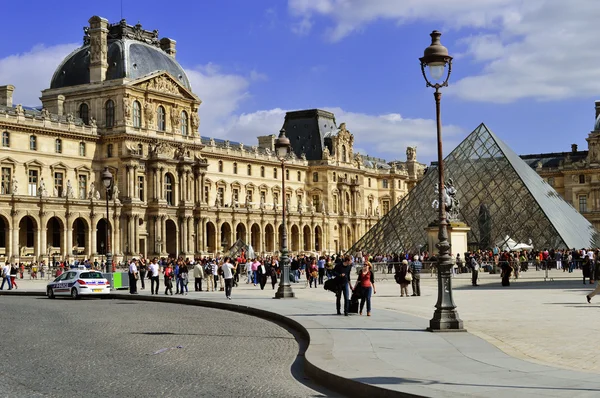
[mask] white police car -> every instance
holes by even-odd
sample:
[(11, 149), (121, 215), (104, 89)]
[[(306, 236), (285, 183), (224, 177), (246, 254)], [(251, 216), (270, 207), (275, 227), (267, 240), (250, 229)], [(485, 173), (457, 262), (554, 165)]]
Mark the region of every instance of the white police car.
[(66, 271), (47, 285), (47, 297), (54, 298), (59, 295), (71, 296), (73, 298), (78, 298), (84, 295), (100, 295), (110, 293), (110, 282), (105, 278), (101, 272), (83, 269), (75, 269)]

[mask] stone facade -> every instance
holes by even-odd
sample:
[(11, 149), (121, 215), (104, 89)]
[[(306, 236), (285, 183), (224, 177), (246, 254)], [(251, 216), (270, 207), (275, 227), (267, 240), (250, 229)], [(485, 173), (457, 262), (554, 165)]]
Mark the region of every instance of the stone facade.
[[(353, 153), (353, 136), (343, 122), (338, 129), (332, 114), (333, 128), (326, 139), (327, 145), (320, 156), (308, 158), (302, 153), (292, 153), (283, 173), (274, 151), (275, 134), (258, 138), (258, 145), (248, 145), (204, 137), (199, 134), (199, 99), (191, 90), (184, 71), (174, 62), (167, 70), (157, 69), (140, 76), (134, 69), (146, 70), (154, 59), (146, 58), (148, 64), (131, 64), (116, 72), (119, 66), (109, 62), (115, 48), (127, 49), (133, 41), (159, 57), (176, 57), (175, 40), (163, 38), (159, 42), (157, 30), (150, 32), (122, 21), (113, 25), (98, 17), (91, 17), (80, 53), (89, 52), (89, 59), (75, 70), (72, 62), (64, 62), (57, 69), (50, 88), (42, 92), (42, 107), (29, 109), (12, 103), (13, 86), (0, 86), (0, 162), (2, 177), (0, 195), (0, 261), (25, 261), (55, 258), (99, 258), (109, 249), (117, 260), (140, 253), (147, 256), (216, 254), (225, 251), (239, 239), (252, 246), (258, 254), (276, 253), (280, 246), (282, 205), (287, 205), (288, 245), (292, 252), (332, 253), (347, 249), (408, 192), (423, 175), (424, 165), (416, 161), (416, 148), (407, 149), (407, 161), (390, 162)], [(106, 167), (114, 177), (114, 194), (108, 196), (100, 177)], [(282, 177), (286, 179), (286, 193), (281, 193)]]

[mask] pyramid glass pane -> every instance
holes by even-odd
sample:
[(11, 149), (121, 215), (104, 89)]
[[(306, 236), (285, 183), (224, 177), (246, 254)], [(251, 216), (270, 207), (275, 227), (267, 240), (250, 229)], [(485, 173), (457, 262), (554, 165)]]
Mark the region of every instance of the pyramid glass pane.
[[(536, 249), (551, 248), (586, 248), (597, 247), (598, 234), (591, 224), (567, 202), (528, 165), (482, 123), (445, 158), (445, 179), (452, 179), (460, 202), (460, 221), (464, 221), (471, 229), (467, 238), (470, 248), (489, 249), (506, 237), (520, 243), (531, 243)], [(438, 214), (431, 204), (437, 197), (433, 190), (438, 178), (436, 167), (430, 167), (421, 182), (360, 239), (351, 250), (372, 253), (385, 253), (415, 250), (427, 242), (426, 227), (437, 220)]]

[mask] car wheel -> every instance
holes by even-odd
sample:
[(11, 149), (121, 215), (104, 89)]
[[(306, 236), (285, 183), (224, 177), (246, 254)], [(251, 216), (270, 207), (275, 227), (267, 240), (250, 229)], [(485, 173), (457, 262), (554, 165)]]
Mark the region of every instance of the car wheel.
[(80, 297), (80, 296), (76, 288), (74, 286), (71, 291), (71, 297), (74, 299), (79, 299)]
[(47, 294), (48, 298), (53, 299), (55, 298), (55, 296), (52, 288), (48, 287), (47, 290)]

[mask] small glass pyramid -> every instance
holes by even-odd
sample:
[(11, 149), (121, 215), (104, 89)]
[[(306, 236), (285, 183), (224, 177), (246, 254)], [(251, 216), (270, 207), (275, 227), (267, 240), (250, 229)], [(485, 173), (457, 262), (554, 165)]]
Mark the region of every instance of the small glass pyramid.
[[(588, 221), (568, 203), (528, 165), (482, 123), (444, 159), (446, 181), (452, 178), (460, 203), (459, 220), (465, 222), (471, 229), (468, 235), (469, 249), (490, 249), (507, 237), (517, 242), (531, 244), (537, 250), (556, 248), (588, 248), (597, 247), (598, 233)], [(375, 225), (351, 248), (350, 252), (361, 251), (365, 253), (399, 253), (405, 251), (416, 251), (427, 244), (426, 226), (438, 220), (438, 211), (431, 206), (436, 197), (435, 186), (438, 180), (437, 170), (435, 166), (428, 169), (422, 181)]]

